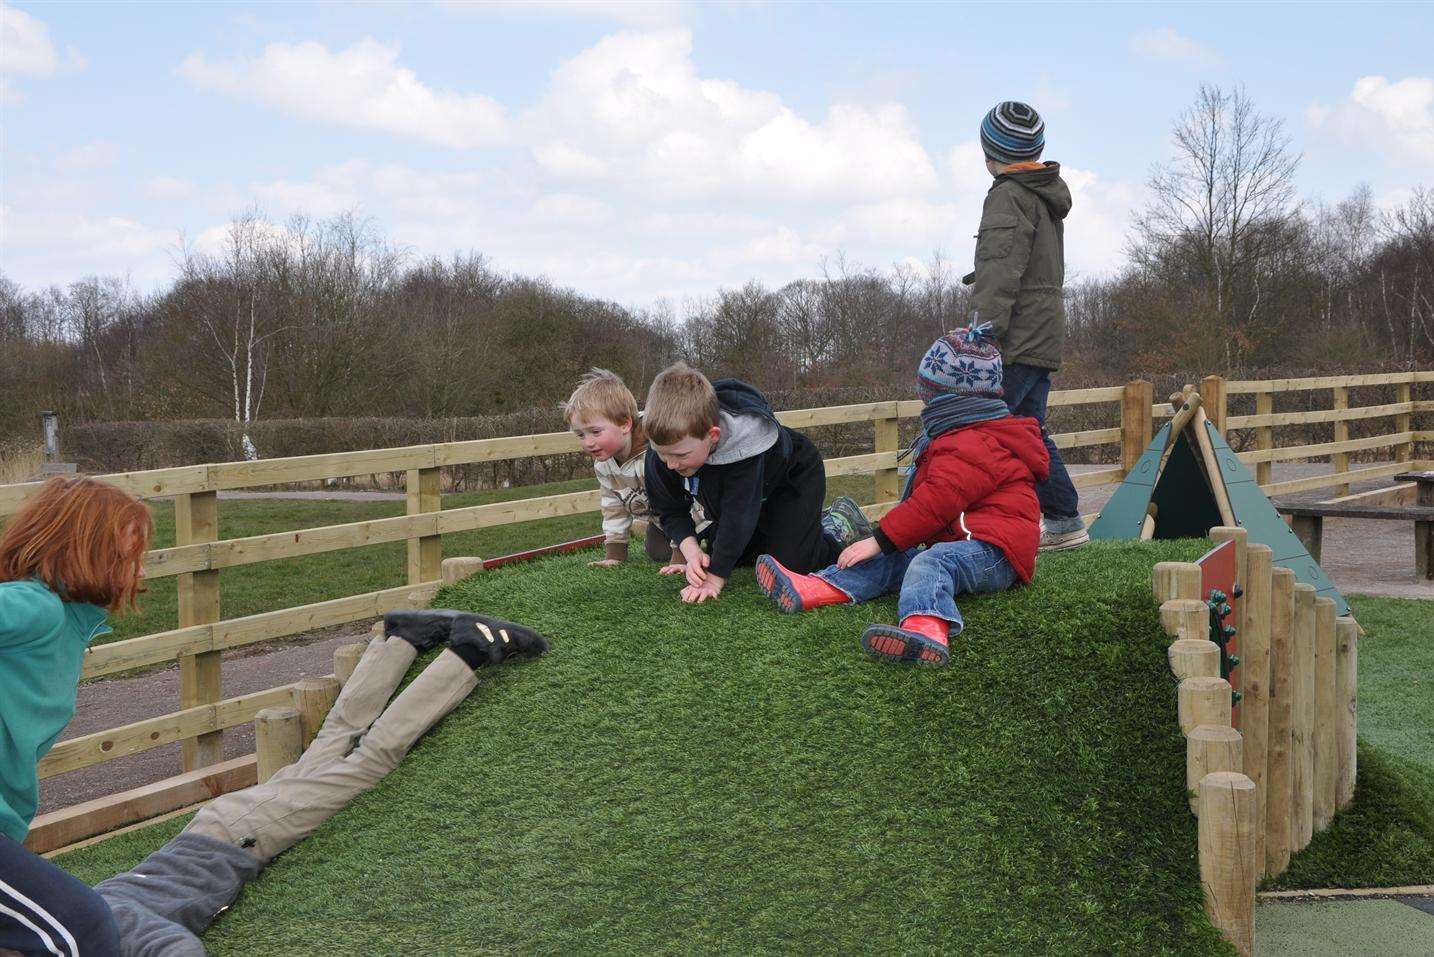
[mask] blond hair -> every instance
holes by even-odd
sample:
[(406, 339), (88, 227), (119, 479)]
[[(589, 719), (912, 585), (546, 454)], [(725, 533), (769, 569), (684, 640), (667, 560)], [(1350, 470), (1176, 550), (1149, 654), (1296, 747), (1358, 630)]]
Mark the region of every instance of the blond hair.
[(571, 425), (574, 419), (580, 417), (600, 417), (619, 425), (629, 421), (632, 426), (632, 447), (634, 451), (645, 447), (646, 441), (635, 397), (617, 374), (603, 368), (594, 368), (580, 378), (579, 383), (562, 407), (567, 422)]
[(652, 442), (662, 445), (671, 445), (686, 437), (703, 438), (713, 426), (718, 425), (720, 408), (717, 396), (709, 380), (701, 373), (682, 362), (678, 362), (659, 373), (650, 387), (645, 407), (645, 425)]

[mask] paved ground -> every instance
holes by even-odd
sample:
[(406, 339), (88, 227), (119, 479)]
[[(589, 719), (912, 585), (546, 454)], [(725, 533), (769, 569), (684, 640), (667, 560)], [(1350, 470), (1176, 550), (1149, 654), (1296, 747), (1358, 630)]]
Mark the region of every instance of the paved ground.
[(1434, 952), (1434, 897), (1402, 897), (1393, 899), (1356, 899), (1262, 902), (1256, 908), (1256, 951), (1263, 957), (1430, 957)]
[[(1413, 576), (1413, 523), (1376, 521), (1330, 520), (1325, 527), (1324, 567), (1336, 586), (1345, 592), (1434, 599), (1434, 585)], [(291, 642), (241, 649), (225, 653), (225, 661), (246, 658), (242, 665), (223, 668), (225, 697), (232, 697), (331, 672), (334, 646), (367, 637), (369, 621), (324, 630)], [(77, 715), (61, 740), (172, 712), (178, 702), (178, 671), (176, 666), (136, 678), (90, 682), (80, 688)], [(179, 745), (175, 744), (42, 781), (40, 812), (48, 811), (180, 773)], [(396, 494), (377, 492), (285, 492), (281, 493), (220, 493), (237, 497), (284, 497), (368, 499)], [(225, 756), (238, 756), (253, 752), (252, 725), (244, 725), (225, 732)], [(1329, 472), (1330, 465), (1281, 464), (1274, 469), (1274, 480), (1286, 480)], [(1083, 490), (1081, 512), (1096, 512), (1114, 491), (1115, 485)], [(1331, 494), (1328, 489), (1288, 498), (1318, 500)], [(1382, 480), (1355, 486), (1354, 492), (1389, 484)], [(1074, 466), (1075, 473), (1108, 466)]]

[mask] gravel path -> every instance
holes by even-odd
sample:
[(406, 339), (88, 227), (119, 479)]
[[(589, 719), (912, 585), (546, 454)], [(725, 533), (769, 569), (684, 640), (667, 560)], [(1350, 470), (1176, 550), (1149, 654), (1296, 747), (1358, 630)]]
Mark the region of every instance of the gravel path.
[[(1341, 592), (1434, 599), (1434, 583), (1418, 580), (1413, 573), (1413, 522), (1328, 520), (1324, 532), (1324, 569)], [(225, 662), (245, 658), (243, 665), (224, 667), (224, 696), (231, 697), (282, 685), (302, 678), (332, 673), (332, 649), (343, 643), (365, 639), (371, 622), (361, 622), (324, 630), (282, 643), (272, 643), (226, 652)], [(178, 666), (134, 678), (89, 682), (80, 688), (76, 717), (61, 740), (172, 712), (178, 700)], [(42, 781), (40, 812), (51, 810), (181, 773), (179, 744), (173, 744)], [(280, 493), (219, 493), (231, 497), (295, 497), (370, 501), (376, 497), (404, 499), (401, 493), (363, 492), (288, 492)], [(234, 757), (253, 752), (252, 725), (244, 725), (225, 732), (225, 757)], [(1330, 464), (1281, 464), (1275, 465), (1274, 479), (1281, 481), (1330, 472)], [(1097, 512), (1117, 486), (1082, 490), (1081, 512)], [(1330, 489), (1283, 497), (1292, 500), (1318, 500), (1329, 497)], [(1385, 479), (1353, 486), (1354, 492), (1389, 484)], [(1073, 466), (1075, 473), (1109, 466)]]

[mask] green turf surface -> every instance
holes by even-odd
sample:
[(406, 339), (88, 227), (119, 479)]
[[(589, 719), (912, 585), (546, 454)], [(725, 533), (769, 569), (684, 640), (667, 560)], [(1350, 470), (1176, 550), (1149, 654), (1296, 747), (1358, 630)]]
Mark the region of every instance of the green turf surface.
[(1309, 847), (1293, 858), (1286, 873), (1265, 884), (1270, 889), (1342, 887), (1382, 887), (1434, 883), (1434, 601), (1353, 596), (1349, 599), (1352, 610), (1366, 632), (1358, 642), (1359, 716), (1360, 743), (1354, 804), (1336, 815), (1330, 829), (1315, 835)]
[[(400, 770), (273, 865), (205, 939), (215, 954), (565, 952), (868, 952), (1229, 954), (1203, 915), (1195, 855), (1195, 826), (1183, 795), (1184, 749), (1149, 575), (1155, 560), (1195, 558), (1198, 543), (1105, 544), (1043, 560), (1039, 586), (963, 602), (969, 624), (944, 671), (918, 670), (872, 661), (856, 644), (864, 622), (892, 619), (894, 600), (794, 617), (775, 614), (743, 571), (716, 604), (681, 606), (676, 581), (656, 579), (649, 564), (590, 571), (581, 555), (482, 574), (442, 594), (440, 602), (518, 617), (549, 633), (555, 648), (546, 659), (496, 668), (462, 706), (417, 747)], [(172, 823), (68, 856), (63, 863), (89, 880), (128, 865), (175, 829)]]
[[(220, 575), (222, 617), (233, 618), (333, 599), (406, 584), (406, 542), (397, 542), (223, 569)], [(298, 500), (225, 500), (219, 503), (220, 537), (226, 539), (405, 515), (405, 503), (397, 501), (357, 502)], [(592, 513), (522, 523), (442, 536), (445, 556), (478, 555), (489, 558), (601, 533), (600, 515)], [(177, 579), (171, 576), (150, 581), (139, 612), (114, 618), (114, 632), (101, 639), (100, 643), (145, 635), (177, 627)], [(594, 478), (443, 496), (443, 508), (448, 509), (595, 489)], [(844, 476), (829, 480), (828, 499), (846, 493), (864, 504), (873, 501), (872, 476)], [(157, 501), (149, 503), (155, 520), (154, 548), (174, 546), (174, 504)], [(632, 550), (641, 562), (641, 541)]]

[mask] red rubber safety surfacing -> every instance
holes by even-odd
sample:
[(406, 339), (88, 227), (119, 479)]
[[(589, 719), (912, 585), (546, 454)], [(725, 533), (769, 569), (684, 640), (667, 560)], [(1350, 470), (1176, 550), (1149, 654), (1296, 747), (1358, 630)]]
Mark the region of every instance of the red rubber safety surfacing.
[[(1237, 626), (1244, 599), (1233, 597), (1237, 581), (1237, 547), (1235, 541), (1229, 540), (1218, 545), (1196, 561), (1202, 572), (1201, 599), (1208, 602), (1211, 591), (1217, 589), (1224, 593), (1233, 610), (1223, 621), (1228, 624)], [(1228, 677), (1232, 690), (1239, 691), (1242, 685), (1240, 668), (1237, 664)], [(1241, 637), (1238, 632), (1226, 642), (1226, 654), (1237, 655)], [(1232, 707), (1232, 723), (1235, 728), (1240, 728), (1240, 713), (1238, 705)]]

